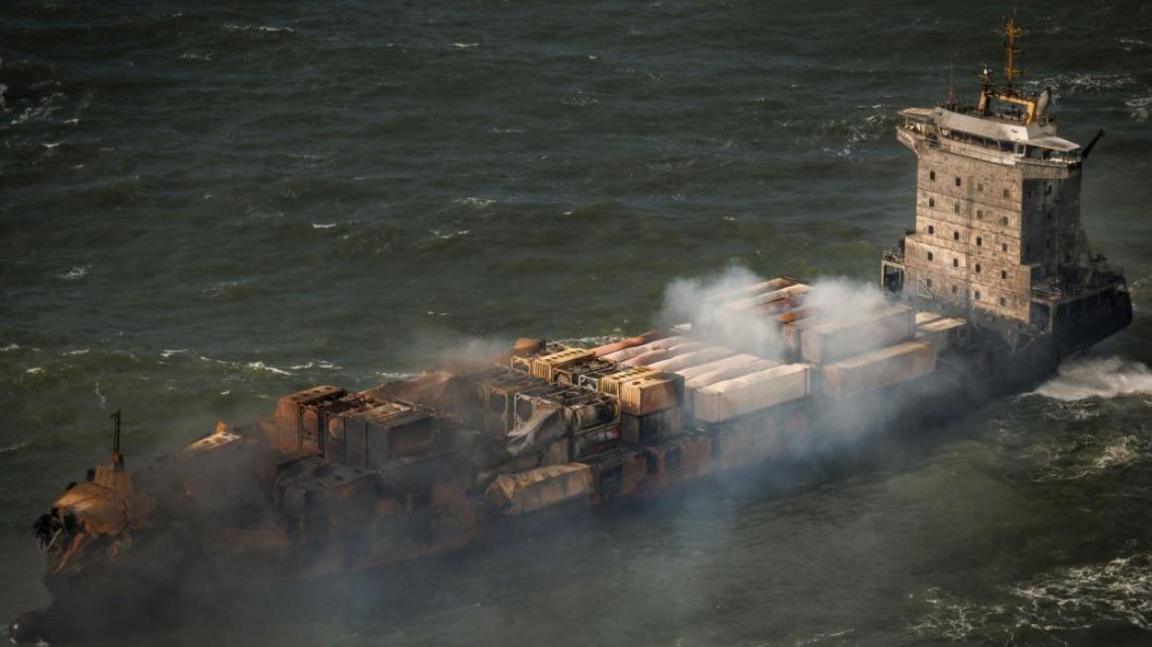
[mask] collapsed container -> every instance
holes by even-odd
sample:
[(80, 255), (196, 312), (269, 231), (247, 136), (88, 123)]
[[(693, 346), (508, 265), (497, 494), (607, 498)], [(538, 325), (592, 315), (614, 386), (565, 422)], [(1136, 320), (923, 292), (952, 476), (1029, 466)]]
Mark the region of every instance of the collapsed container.
[(586, 464), (573, 463), (561, 465), (551, 465), (513, 474), (499, 475), (486, 491), (487, 501), (498, 510), (509, 515), (520, 515), (585, 497), (591, 492), (593, 480), (591, 468)]

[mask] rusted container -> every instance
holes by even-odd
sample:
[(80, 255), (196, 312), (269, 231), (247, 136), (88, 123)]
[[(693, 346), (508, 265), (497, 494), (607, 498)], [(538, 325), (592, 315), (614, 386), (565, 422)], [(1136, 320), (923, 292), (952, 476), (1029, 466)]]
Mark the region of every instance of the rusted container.
[(730, 349), (718, 346), (705, 346), (704, 348), (680, 354), (671, 358), (647, 365), (655, 370), (676, 372), (681, 369), (697, 366), (732, 356), (735, 352)]
[(513, 474), (500, 475), (486, 490), (486, 499), (493, 508), (507, 515), (518, 515), (532, 512), (588, 497), (592, 488), (592, 470), (588, 465), (573, 463), (565, 465), (551, 465)]
[(608, 360), (597, 358), (589, 358), (589, 359), (559, 367), (554, 371), (555, 382), (561, 384), (580, 385), (580, 376), (588, 374), (599, 373), (616, 369), (616, 364)]
[(675, 437), (681, 434), (683, 429), (683, 407), (673, 407), (663, 411), (643, 416), (637, 416), (629, 414), (622, 414), (620, 422), (622, 442), (632, 445), (649, 445), (656, 444)]
[(596, 357), (603, 357), (615, 352), (649, 343), (669, 336), (667, 331), (653, 330), (634, 337), (623, 339), (591, 349)]
[(801, 338), (801, 355), (805, 361), (816, 363), (830, 363), (910, 339), (915, 335), (914, 311), (904, 306), (889, 306), (868, 314), (818, 324), (804, 331)]
[(555, 374), (556, 370), (565, 366), (595, 357), (591, 349), (575, 348), (567, 348), (563, 350), (534, 358), (531, 363), (531, 370), (532, 376), (550, 381), (555, 381)]
[(360, 411), (353, 412), (341, 418), (345, 448), (345, 463), (352, 466), (377, 468), (384, 467), (391, 460), (420, 453), (434, 447), (433, 419), (429, 412), (402, 403), (388, 403)]
[(621, 382), (619, 395), (622, 412), (634, 415), (642, 416), (679, 406), (683, 403), (684, 379), (675, 373), (651, 372)]
[(616, 396), (620, 396), (620, 385), (625, 381), (655, 372), (651, 369), (646, 367), (637, 367), (621, 369), (607, 375), (600, 377), (597, 381), (597, 390), (603, 393)]
[(274, 443), (279, 449), (292, 450), (299, 449), (301, 442), (301, 411), (303, 407), (337, 399), (344, 397), (348, 393), (343, 389), (329, 385), (319, 385), (279, 398), (275, 414), (275, 422), (280, 431)]
[(826, 393), (837, 395), (861, 392), (903, 382), (931, 373), (935, 368), (935, 355), (931, 342), (915, 341), (900, 344), (854, 357), (823, 367), (823, 388)]
[(748, 413), (805, 397), (809, 394), (810, 368), (807, 364), (788, 364), (721, 382), (696, 390), (693, 397), (693, 415), (700, 420), (712, 423), (725, 421)]
[(618, 362), (622, 362), (649, 352), (661, 350), (666, 350), (682, 344), (690, 342), (690, 340), (682, 336), (670, 336), (662, 338), (637, 346), (624, 349), (603, 355), (602, 357), (611, 361)]
[(744, 312), (775, 301), (801, 298), (812, 290), (807, 284), (798, 283), (780, 289), (727, 302), (722, 307), (734, 312)]

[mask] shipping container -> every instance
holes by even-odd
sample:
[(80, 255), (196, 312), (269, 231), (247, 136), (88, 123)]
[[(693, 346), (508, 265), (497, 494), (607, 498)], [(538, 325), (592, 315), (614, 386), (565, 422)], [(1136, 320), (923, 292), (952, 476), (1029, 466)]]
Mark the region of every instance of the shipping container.
[(824, 392), (835, 395), (854, 393), (883, 387), (913, 379), (931, 373), (935, 367), (935, 356), (931, 342), (915, 341), (900, 344), (854, 357), (822, 367)]
[(673, 358), (705, 348), (705, 345), (699, 342), (685, 342), (669, 348), (650, 351), (619, 363), (622, 367), (629, 367), (648, 366), (657, 362)]
[(304, 406), (337, 399), (344, 397), (347, 393), (344, 389), (328, 385), (320, 385), (279, 398), (275, 415), (275, 421), (282, 433), (277, 444), (282, 449), (297, 449), (300, 441), (301, 417), (301, 410)]
[(622, 369), (601, 377), (597, 381), (597, 390), (603, 393), (616, 396), (620, 396), (620, 385), (625, 381), (655, 372), (654, 370), (646, 367), (635, 367)]
[(887, 306), (870, 313), (857, 315), (818, 324), (803, 331), (801, 338), (801, 356), (805, 361), (813, 363), (829, 363), (912, 339), (915, 333), (914, 312), (909, 308), (902, 306)]
[(697, 366), (732, 356), (735, 352), (730, 349), (718, 346), (705, 346), (704, 348), (681, 354), (671, 358), (647, 365), (654, 370), (677, 372), (681, 369)]
[(693, 397), (693, 417), (706, 422), (722, 422), (748, 413), (805, 397), (809, 394), (810, 368), (807, 364), (788, 364), (717, 383), (694, 391)]
[(580, 376), (588, 374), (600, 373), (616, 369), (616, 363), (600, 358), (590, 358), (585, 360), (557, 368), (554, 373), (555, 382), (562, 384), (580, 385)]
[(682, 336), (675, 335), (655, 340), (647, 343), (606, 354), (602, 357), (611, 361), (617, 362), (621, 362), (646, 353), (659, 350), (664, 350), (692, 341)]
[(637, 416), (630, 414), (622, 414), (620, 419), (621, 433), (621, 440), (625, 443), (632, 445), (649, 445), (662, 442), (680, 435), (683, 429), (683, 407), (673, 407), (663, 411), (643, 416)]
[(684, 379), (675, 373), (651, 372), (646, 374), (621, 382), (619, 397), (622, 412), (634, 415), (645, 415), (681, 405), (683, 401)]
[(673, 371), (680, 375), (687, 381), (699, 375), (721, 369), (738, 366), (754, 362), (761, 358), (750, 354), (738, 354), (732, 356), (699, 365)]
[(793, 285), (769, 292), (727, 302), (722, 307), (733, 312), (743, 312), (750, 311), (755, 308), (778, 300), (799, 298), (811, 291), (811, 287), (802, 283)]
[(594, 354), (590, 349), (576, 348), (567, 348), (557, 352), (533, 358), (531, 365), (531, 375), (549, 381), (555, 381), (555, 371), (559, 368), (585, 360), (593, 358)]
[(502, 474), (486, 489), (486, 498), (490, 505), (504, 514), (519, 515), (544, 509), (564, 503), (587, 498), (592, 489), (592, 470), (588, 465), (572, 463), (564, 465), (551, 465), (513, 474)]
[(603, 357), (612, 353), (642, 345), (670, 336), (667, 331), (653, 330), (634, 337), (623, 339), (591, 349), (596, 357)]

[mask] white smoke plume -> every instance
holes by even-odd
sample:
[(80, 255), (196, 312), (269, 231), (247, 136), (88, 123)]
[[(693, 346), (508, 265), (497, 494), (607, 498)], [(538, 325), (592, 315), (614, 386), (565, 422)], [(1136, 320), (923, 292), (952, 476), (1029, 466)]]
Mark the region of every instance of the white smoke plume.
[(693, 336), (708, 343), (723, 346), (769, 358), (781, 356), (783, 347), (774, 322), (754, 313), (742, 314), (720, 308), (726, 296), (765, 281), (745, 268), (733, 266), (718, 274), (705, 278), (679, 278), (666, 288), (663, 307), (659, 317), (660, 324), (669, 326), (684, 323), (692, 324)]

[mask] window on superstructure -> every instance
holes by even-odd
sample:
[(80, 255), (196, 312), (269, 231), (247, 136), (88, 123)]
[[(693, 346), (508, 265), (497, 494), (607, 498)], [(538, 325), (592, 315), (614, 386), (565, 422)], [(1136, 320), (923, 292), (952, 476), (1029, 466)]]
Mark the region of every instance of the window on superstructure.
[(927, 259), (928, 261), (932, 261), (934, 256), (932, 252), (927, 252)]
[(953, 237), (954, 241), (958, 241), (960, 237), (959, 233), (958, 231), (954, 231)]
[(983, 188), (983, 184), (978, 182), (977, 185), (977, 191), (978, 191), (982, 192)]
[(976, 241), (976, 245), (979, 246), (977, 247), (982, 246), (982, 237), (978, 236), (977, 236)]
[(1030, 199), (1033, 195), (1033, 188), (1029, 185), (1026, 189), (1026, 197)]
[(930, 179), (931, 181), (935, 181), (936, 177), (936, 173), (933, 169), (931, 172), (930, 170)]
[(954, 258), (953, 261), (953, 267), (955, 268), (959, 266), (959, 264), (958, 259)]
[(933, 225), (929, 225), (927, 229), (928, 233), (930, 234), (934, 234), (934, 227)]
[(1006, 243), (1002, 243), (1001, 248), (1002, 248), (1002, 252), (1008, 252), (1008, 246)]
[(1004, 188), (1003, 191), (1003, 197), (1006, 198), (1010, 198), (1010, 192), (1009, 188)]
[(1007, 279), (1007, 271), (1005, 270), (1001, 270), (1000, 274), (1002, 279), (1005, 280)]
[(960, 204), (957, 200), (954, 203), (954, 212), (956, 213), (960, 213)]
[(1002, 306), (1006, 306), (1006, 300), (1004, 297), (1000, 297), (999, 300), (999, 304)]
[(981, 293), (978, 289), (974, 293), (974, 299), (978, 301), (979, 300), (981, 299)]
[(976, 214), (977, 219), (983, 219), (983, 210), (981, 209), (977, 209)]
[(975, 272), (977, 273), (981, 273), (981, 264), (977, 263), (976, 265), (975, 263)]
[(955, 180), (955, 186), (960, 187), (962, 184), (961, 178), (960, 177), (956, 177)]
[(1051, 185), (1050, 183), (1046, 185), (1045, 190), (1045, 194), (1047, 195), (1051, 195), (1052, 191), (1052, 183)]
[(926, 287), (931, 288), (933, 284), (933, 282), (931, 278), (925, 279), (925, 283)]
[(930, 197), (928, 203), (929, 207), (935, 207), (935, 203), (934, 198)]
[(958, 289), (957, 285), (953, 284), (951, 287), (951, 290), (952, 294), (957, 294), (958, 290)]
[(1003, 216), (1001, 220), (1002, 224), (1002, 225), (1007, 226), (1009, 223), (1009, 219), (1007, 216)]

